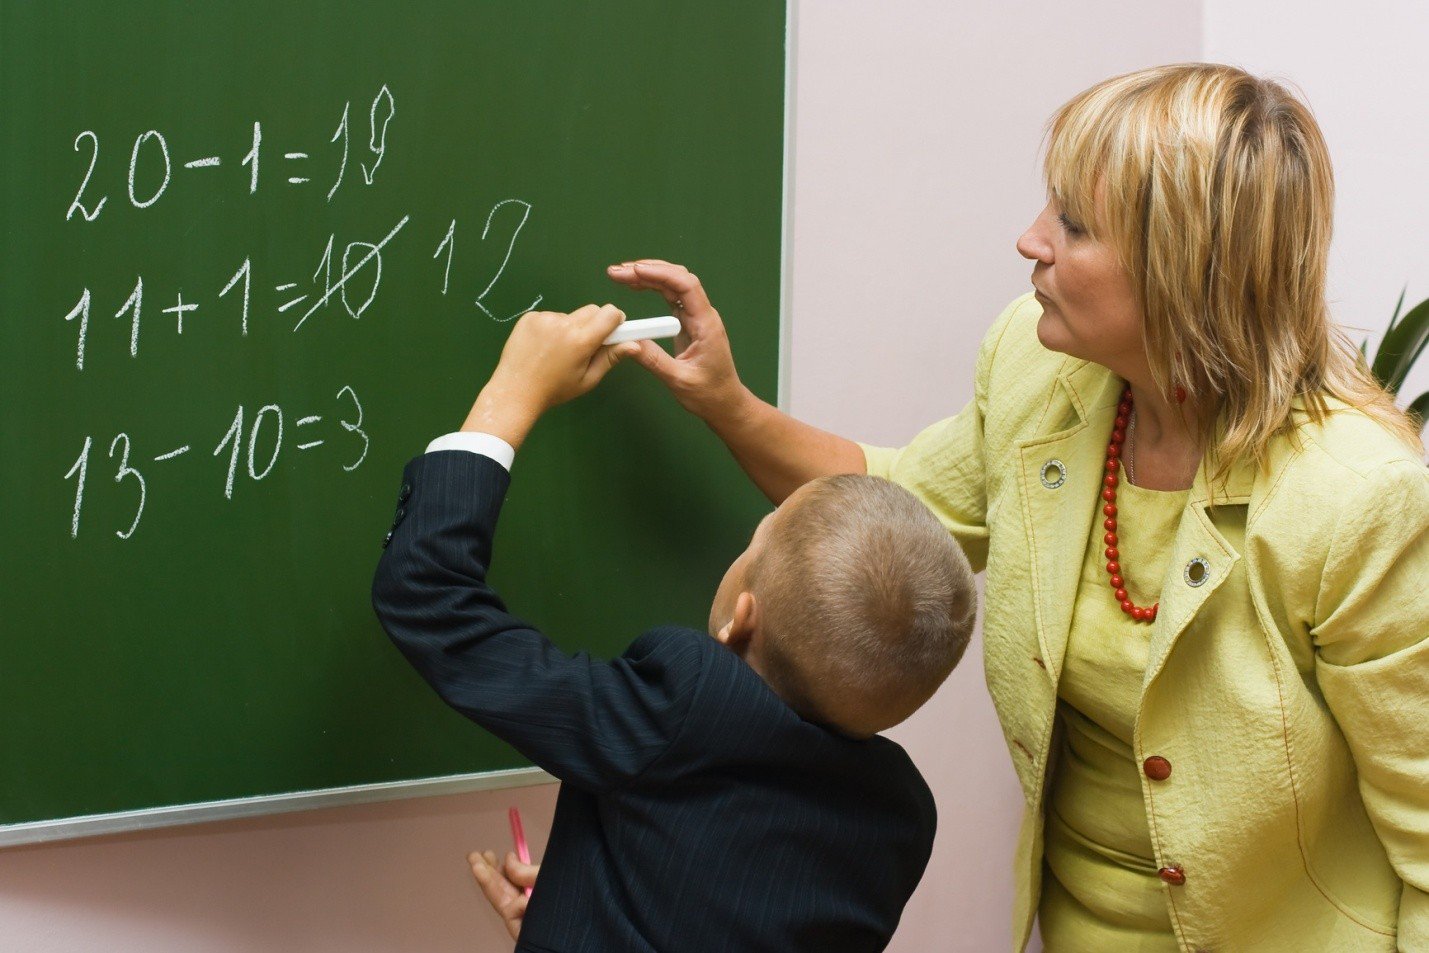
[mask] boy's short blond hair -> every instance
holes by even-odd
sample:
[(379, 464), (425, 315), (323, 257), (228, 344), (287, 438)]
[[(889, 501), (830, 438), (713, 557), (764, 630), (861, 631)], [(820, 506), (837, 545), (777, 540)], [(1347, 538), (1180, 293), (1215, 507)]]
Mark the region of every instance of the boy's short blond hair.
[[(792, 507), (776, 512), (764, 549), (751, 567), (750, 586), (760, 604), (772, 685), (804, 716), (860, 735), (875, 733), (903, 720), (932, 695), (962, 657), (973, 628), (977, 602), (972, 570), (960, 547), (930, 510), (909, 492), (885, 479), (862, 475), (841, 475), (814, 480)], [(862, 727), (846, 724), (849, 710), (862, 712)]]

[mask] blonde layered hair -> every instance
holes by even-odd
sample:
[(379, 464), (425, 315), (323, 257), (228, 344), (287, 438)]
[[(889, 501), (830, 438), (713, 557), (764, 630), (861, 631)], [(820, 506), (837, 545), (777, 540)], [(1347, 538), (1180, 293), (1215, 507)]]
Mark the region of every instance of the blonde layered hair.
[(1243, 458), (1264, 466), (1272, 439), (1295, 428), (1299, 411), (1318, 424), (1330, 413), (1329, 397), (1362, 411), (1423, 454), (1418, 427), (1363, 365), (1357, 348), (1330, 318), (1325, 292), (1333, 207), (1333, 180), (1328, 150), (1309, 108), (1278, 83), (1220, 64), (1180, 64), (1142, 70), (1105, 80), (1065, 103), (1050, 120), (1044, 173), (1051, 198), (1092, 236), (1117, 248), (1142, 308), (1147, 355), (1155, 383), (1168, 397), (1175, 382), (1185, 387), (1201, 411), (1198, 437), (1220, 478)]

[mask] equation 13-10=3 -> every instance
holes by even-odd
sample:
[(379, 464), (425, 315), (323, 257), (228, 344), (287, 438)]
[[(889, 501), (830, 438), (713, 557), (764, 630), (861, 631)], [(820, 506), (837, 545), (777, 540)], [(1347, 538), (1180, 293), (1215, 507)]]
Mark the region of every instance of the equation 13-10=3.
[[(246, 407), (239, 405), (228, 428), (209, 455), (226, 461), (226, 478), (222, 491), (225, 498), (231, 500), (240, 474), (245, 471), (253, 482), (261, 481), (273, 472), (286, 448), (285, 435), (298, 451), (312, 451), (328, 443), (320, 426), (323, 415), (309, 415), (298, 418), (290, 429), (285, 424), (284, 410), (276, 403), (261, 406), (248, 423)], [(139, 455), (128, 433), (116, 433), (108, 447), (108, 457), (115, 465), (113, 484), (133, 484), (126, 489), (136, 497), (133, 517), (127, 528), (114, 530), (117, 537), (128, 540), (138, 528), (145, 511), (149, 481), (144, 473), (185, 457), (194, 449), (187, 443), (149, 457), (141, 465), (134, 462)], [(363, 428), (363, 409), (353, 388), (345, 385), (334, 396), (341, 408), (336, 420), (348, 460), (340, 465), (343, 471), (352, 472), (364, 462), (370, 447), (370, 438)], [(77, 459), (63, 477), (76, 483), (70, 538), (78, 538), (94, 441), (93, 435), (87, 435)]]

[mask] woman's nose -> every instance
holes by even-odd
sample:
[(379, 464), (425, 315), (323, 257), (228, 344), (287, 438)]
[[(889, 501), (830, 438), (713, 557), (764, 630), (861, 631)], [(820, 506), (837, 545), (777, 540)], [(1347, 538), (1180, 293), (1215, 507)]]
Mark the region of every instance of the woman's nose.
[(1045, 240), (1039, 232), (1036, 223), (1020, 236), (1016, 243), (1017, 252), (1025, 258), (1047, 264), (1052, 264), (1052, 251), (1050, 243)]

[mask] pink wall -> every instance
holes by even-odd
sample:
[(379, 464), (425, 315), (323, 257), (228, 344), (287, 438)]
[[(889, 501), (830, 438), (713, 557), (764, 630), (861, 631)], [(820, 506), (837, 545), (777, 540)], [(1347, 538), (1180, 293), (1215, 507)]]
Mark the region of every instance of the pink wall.
[[(1325, 135), (1335, 165), (1337, 202), (1330, 271), (1330, 297), (1336, 319), (1350, 330), (1353, 339), (1379, 341), (1399, 293), (1407, 283), (1406, 306), (1429, 298), (1429, 241), (1425, 237), (1425, 222), (1429, 220), (1429, 181), (1424, 174), (1429, 153), (1429, 62), (1422, 49), (1429, 32), (1429, 5), (1411, 0), (1376, 0), (1351, 7), (1336, 0), (1205, 0), (1205, 57), (1236, 64), (1254, 72), (1286, 78), (1303, 90)], [(1429, 389), (1429, 359), (1421, 359), (1401, 390), (1404, 403)]]
[[(941, 0), (815, 0), (801, 3), (797, 14), (792, 243), (791, 410), (806, 419), (858, 439), (898, 442), (967, 401), (975, 343), (1001, 306), (1025, 289), (1029, 267), (1015, 255), (1012, 242), (1041, 202), (1035, 161), (1043, 120), (1059, 102), (1100, 77), (1144, 65), (1199, 57), (1202, 0), (952, 3)], [(479, 900), (462, 860), (468, 849), (507, 843), (506, 806), (520, 805), (537, 852), (545, 844), (555, 788), (542, 787), (343, 808), (10, 850), (0, 853), (0, 950), (30, 953), (254, 953), (278, 950), (366, 953), (510, 950), (511, 943)], [(935, 856), (892, 949), (899, 951), (983, 951), (1007, 948), (1011, 853), (1020, 798), (985, 691), (976, 648), (933, 702), (894, 735), (909, 748), (938, 795), (941, 821)]]
[(0, 853), (0, 952), (15, 953), (435, 953), (439, 951), (510, 951), (512, 943), (479, 896), (463, 859), (470, 848), (508, 845), (507, 806), (520, 805), (532, 849), (539, 854), (546, 841), (556, 788), (550, 785), (506, 792), (417, 799), (201, 825), (43, 846), (13, 848)]

